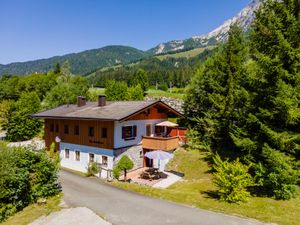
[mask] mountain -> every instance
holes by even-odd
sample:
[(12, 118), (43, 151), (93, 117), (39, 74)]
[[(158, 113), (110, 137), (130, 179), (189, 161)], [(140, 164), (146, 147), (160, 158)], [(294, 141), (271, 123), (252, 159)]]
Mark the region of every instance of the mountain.
[(62, 64), (67, 60), (70, 62), (71, 67), (74, 74), (86, 74), (100, 68), (107, 67), (119, 64), (127, 64), (141, 59), (145, 57), (149, 54), (143, 51), (134, 48), (125, 46), (107, 46), (102, 48), (84, 51), (82, 52), (69, 54), (61, 56), (57, 56), (46, 59), (35, 60), (26, 62), (10, 63), (12, 64), (2, 65), (0, 63), (0, 75), (6, 74), (10, 74), (21, 75), (28, 74), (36, 72), (46, 72), (53, 68), (55, 64), (59, 63)]
[(246, 31), (248, 30), (251, 24), (255, 17), (255, 11), (259, 8), (260, 0), (254, 0), (243, 9), (234, 17), (226, 21), (220, 26), (214, 30), (209, 33), (204, 35), (194, 36), (190, 38), (183, 40), (175, 40), (157, 45), (157, 46), (147, 51), (151, 54), (163, 54), (175, 51), (183, 50), (182, 51), (216, 44), (224, 41), (227, 39), (228, 33), (230, 26), (236, 23)]
[(207, 34), (193, 37), (183, 40), (176, 40), (160, 44), (146, 52), (135, 48), (124, 46), (107, 46), (102, 48), (89, 50), (77, 53), (69, 54), (61, 56), (57, 56), (46, 59), (35, 60), (26, 62), (13, 63), (5, 65), (0, 65), (0, 76), (4, 74), (11, 74), (22, 75), (37, 72), (46, 72), (53, 68), (56, 63), (62, 64), (64, 61), (69, 60), (73, 73), (76, 74), (86, 75), (105, 67), (111, 67), (119, 64), (124, 65), (140, 60), (148, 56), (178, 52), (215, 45), (226, 40), (227, 38), (229, 29), (232, 24), (236, 23), (242, 27), (245, 31), (248, 30), (255, 17), (255, 12), (258, 8), (260, 4), (260, 0), (254, 0), (234, 17), (224, 22), (224, 24)]

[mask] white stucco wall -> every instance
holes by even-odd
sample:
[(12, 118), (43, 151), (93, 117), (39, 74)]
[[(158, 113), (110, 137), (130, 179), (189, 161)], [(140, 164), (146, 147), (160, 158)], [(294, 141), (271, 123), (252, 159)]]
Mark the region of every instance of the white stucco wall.
[[(155, 124), (159, 123), (166, 120), (167, 119), (155, 119), (153, 120), (133, 120), (121, 122), (115, 121), (114, 126), (114, 148), (120, 148), (134, 145), (141, 144), (142, 138), (142, 136), (146, 134), (146, 124), (152, 124), (152, 134), (154, 131)], [(122, 127), (125, 126), (132, 126), (135, 125), (137, 126), (137, 135), (135, 139), (133, 140), (126, 140), (122, 139)]]
[[(94, 161), (101, 164), (102, 162), (102, 156), (107, 156), (107, 165), (104, 170), (101, 171), (101, 177), (106, 178), (107, 178), (107, 173), (106, 169), (108, 170), (112, 170), (113, 168), (113, 163), (114, 157), (112, 156), (113, 152), (113, 150), (101, 149), (91, 147), (72, 144), (65, 143), (61, 143), (60, 146), (60, 162), (61, 166), (67, 168), (78, 171), (86, 173), (87, 171), (88, 166), (89, 162), (89, 153), (93, 153), (94, 155)], [(76, 160), (75, 151), (80, 151), (80, 160), (78, 161)], [(65, 149), (69, 149), (69, 158), (65, 158)]]

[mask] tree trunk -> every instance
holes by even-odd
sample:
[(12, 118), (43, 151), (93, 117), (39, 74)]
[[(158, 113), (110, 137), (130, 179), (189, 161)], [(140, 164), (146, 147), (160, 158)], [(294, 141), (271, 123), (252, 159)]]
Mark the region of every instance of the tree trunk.
[(125, 183), (127, 179), (127, 171), (128, 170), (124, 169), (124, 179)]

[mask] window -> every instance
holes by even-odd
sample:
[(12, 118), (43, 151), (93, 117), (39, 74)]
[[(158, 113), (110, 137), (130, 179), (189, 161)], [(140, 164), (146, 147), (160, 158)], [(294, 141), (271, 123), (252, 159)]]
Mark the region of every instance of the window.
[(135, 126), (126, 126), (122, 127), (122, 139), (129, 140), (131, 140), (135, 138), (136, 136), (137, 131), (137, 127)]
[(106, 156), (102, 156), (102, 164), (103, 166), (107, 166), (108, 161), (108, 157)]
[(64, 134), (69, 134), (69, 129), (68, 125), (64, 125)]
[(56, 126), (55, 131), (58, 132), (59, 132), (59, 124), (56, 124)]
[(160, 126), (155, 126), (155, 133), (158, 134), (163, 134), (164, 132), (164, 127)]
[(89, 162), (92, 163), (94, 162), (94, 154), (93, 153), (89, 153)]
[(150, 124), (146, 124), (146, 136), (151, 136), (152, 132), (152, 125)]
[(79, 125), (75, 125), (74, 128), (74, 135), (79, 135)]
[(94, 127), (89, 127), (88, 131), (88, 135), (91, 137), (95, 136), (94, 135)]
[(54, 132), (54, 124), (50, 124), (50, 132)]
[(65, 158), (69, 158), (69, 149), (65, 149)]
[(75, 157), (76, 161), (80, 161), (80, 151), (75, 151)]
[(103, 138), (107, 138), (107, 128), (102, 128), (101, 131), (101, 137)]

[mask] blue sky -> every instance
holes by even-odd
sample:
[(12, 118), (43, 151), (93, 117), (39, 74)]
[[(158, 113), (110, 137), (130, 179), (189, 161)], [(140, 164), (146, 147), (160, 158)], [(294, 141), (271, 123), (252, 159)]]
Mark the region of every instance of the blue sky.
[(6, 64), (12, 62), (32, 60), (81, 51), (111, 45), (127, 45), (141, 49), (146, 50), (162, 42), (178, 39), (182, 39), (209, 32), (237, 13), (251, 1), (249, 0), (25, 0), (0, 0), (0, 64)]

